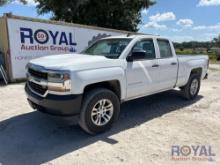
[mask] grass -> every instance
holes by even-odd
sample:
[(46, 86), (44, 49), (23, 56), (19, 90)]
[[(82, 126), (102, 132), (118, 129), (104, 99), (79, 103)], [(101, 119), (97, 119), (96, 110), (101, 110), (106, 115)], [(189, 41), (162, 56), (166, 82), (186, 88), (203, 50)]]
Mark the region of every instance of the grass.
[(220, 64), (220, 61), (214, 60), (210, 60), (210, 62), (208, 63), (213, 64)]

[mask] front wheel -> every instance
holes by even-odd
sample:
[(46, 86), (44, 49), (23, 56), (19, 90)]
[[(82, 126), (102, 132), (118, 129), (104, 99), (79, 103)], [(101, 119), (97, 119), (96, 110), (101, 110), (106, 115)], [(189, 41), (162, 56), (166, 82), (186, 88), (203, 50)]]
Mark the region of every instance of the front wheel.
[(120, 104), (118, 96), (113, 92), (110, 90), (101, 88), (97, 88), (97, 89), (92, 90), (85, 94), (81, 111), (80, 117), (79, 124), (83, 130), (90, 134), (95, 134), (103, 132), (111, 128), (114, 121), (116, 121), (119, 115), (120, 109)]
[(181, 89), (185, 98), (189, 100), (193, 99), (198, 95), (200, 88), (201, 78), (200, 80), (200, 75), (196, 74), (192, 74), (189, 79), (187, 84), (183, 87)]

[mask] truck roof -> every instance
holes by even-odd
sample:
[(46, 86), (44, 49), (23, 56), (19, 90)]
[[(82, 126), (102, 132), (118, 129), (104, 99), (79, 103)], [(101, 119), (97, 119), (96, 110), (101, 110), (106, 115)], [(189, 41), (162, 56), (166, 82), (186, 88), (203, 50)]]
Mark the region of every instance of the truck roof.
[(128, 38), (132, 39), (137, 38), (157, 38), (166, 39), (170, 40), (168, 38), (157, 35), (147, 34), (130, 34), (126, 35), (122, 35), (116, 36), (105, 37), (109, 39), (124, 38)]

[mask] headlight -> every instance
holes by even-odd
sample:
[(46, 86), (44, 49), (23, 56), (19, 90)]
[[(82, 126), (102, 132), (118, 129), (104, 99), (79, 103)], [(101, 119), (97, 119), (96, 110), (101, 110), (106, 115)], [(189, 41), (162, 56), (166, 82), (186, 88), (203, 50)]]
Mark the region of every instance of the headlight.
[(51, 91), (62, 92), (66, 92), (71, 90), (71, 85), (70, 74), (68, 73), (61, 73), (49, 72), (48, 75), (48, 90)]
[(51, 82), (62, 82), (68, 80), (70, 80), (70, 74), (68, 73), (61, 73), (49, 72), (48, 75), (48, 81)]

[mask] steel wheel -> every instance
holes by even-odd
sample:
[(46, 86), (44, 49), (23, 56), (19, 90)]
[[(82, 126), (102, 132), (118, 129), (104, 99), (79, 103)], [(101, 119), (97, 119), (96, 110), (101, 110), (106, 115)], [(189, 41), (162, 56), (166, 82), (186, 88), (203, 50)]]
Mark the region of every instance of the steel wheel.
[(190, 93), (192, 96), (196, 94), (199, 86), (199, 83), (197, 79), (193, 79), (193, 80), (190, 87)]
[(94, 124), (98, 126), (102, 126), (108, 123), (111, 119), (113, 115), (114, 108), (112, 102), (110, 100), (106, 99), (102, 99), (98, 101), (94, 106), (91, 112), (91, 119), (93, 123)]

